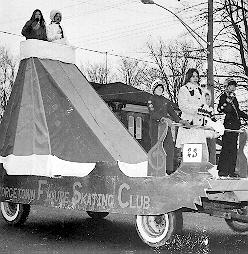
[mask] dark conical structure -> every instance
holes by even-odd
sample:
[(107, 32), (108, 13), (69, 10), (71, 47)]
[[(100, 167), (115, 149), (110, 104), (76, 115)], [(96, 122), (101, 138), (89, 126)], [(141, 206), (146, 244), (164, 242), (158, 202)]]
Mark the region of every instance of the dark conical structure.
[[(18, 72), (9, 102), (1, 124), (0, 141), (0, 152), (1, 160), (8, 174), (40, 175), (51, 176), (55, 174), (76, 175), (84, 175), (83, 169), (92, 170), (96, 162), (112, 162), (117, 161), (125, 165), (138, 166), (147, 162), (147, 155), (137, 142), (133, 138), (91, 86), (77, 67), (73, 64), (45, 58), (31, 57), (21, 60)], [(44, 44), (49, 46), (48, 42), (41, 42)]]

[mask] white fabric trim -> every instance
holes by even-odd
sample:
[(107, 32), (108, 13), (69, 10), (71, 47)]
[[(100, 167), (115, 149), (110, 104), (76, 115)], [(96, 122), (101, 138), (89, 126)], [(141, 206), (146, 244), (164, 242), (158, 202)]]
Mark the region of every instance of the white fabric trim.
[[(27, 156), (17, 156), (12, 154), (5, 157), (0, 156), (0, 163), (2, 163), (8, 175), (25, 175), (44, 176), (48, 177), (67, 176), (83, 177), (88, 175), (95, 167), (96, 163), (82, 163), (66, 161), (52, 155), (38, 155), (34, 154)], [(118, 161), (118, 165), (120, 169), (126, 176), (133, 177), (147, 177), (148, 162), (147, 161), (135, 164), (131, 164)]]
[(212, 165), (214, 166), (207, 171), (212, 175), (212, 176), (214, 179), (218, 179), (219, 178), (218, 174), (217, 165)]
[(26, 59), (31, 57), (35, 57), (43, 59), (48, 59), (61, 61), (62, 62), (75, 64), (76, 60), (75, 55), (75, 48), (71, 46), (58, 43), (54, 42), (50, 42), (39, 40), (33, 39), (29, 39), (20, 43), (20, 59)]
[(118, 161), (118, 165), (121, 171), (126, 175), (130, 177), (147, 177), (148, 163), (148, 161), (141, 162), (136, 164), (131, 164), (123, 162)]
[(31, 175), (52, 177), (57, 176), (70, 176), (83, 177), (89, 174), (95, 167), (95, 163), (82, 163), (66, 161), (58, 158), (58, 157), (51, 155), (38, 155), (34, 154), (29, 156), (16, 156), (12, 154), (5, 157), (0, 157), (0, 163), (3, 163), (3, 165), (6, 170), (8, 175)]

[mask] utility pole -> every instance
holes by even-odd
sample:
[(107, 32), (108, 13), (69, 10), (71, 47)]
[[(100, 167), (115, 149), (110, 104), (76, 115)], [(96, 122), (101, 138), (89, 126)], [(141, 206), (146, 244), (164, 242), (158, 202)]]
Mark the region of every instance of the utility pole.
[(105, 84), (107, 84), (108, 79), (107, 81), (108, 76), (107, 78), (108, 72), (108, 67), (107, 56), (108, 52), (106, 50), (105, 55)]
[[(212, 97), (211, 104), (211, 105), (214, 109), (214, 86), (213, 67), (213, 0), (208, 0), (208, 24), (207, 43), (207, 67), (208, 65), (207, 72), (207, 86), (211, 93), (211, 99)], [(209, 157), (210, 155), (209, 160), (212, 164), (216, 164), (216, 144), (215, 139), (210, 139), (209, 141), (208, 139)]]

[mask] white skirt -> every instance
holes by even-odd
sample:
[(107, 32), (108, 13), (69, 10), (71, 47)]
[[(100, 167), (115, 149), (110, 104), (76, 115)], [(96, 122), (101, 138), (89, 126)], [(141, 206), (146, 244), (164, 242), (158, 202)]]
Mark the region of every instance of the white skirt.
[(202, 129), (193, 128), (189, 129), (183, 128), (184, 127), (179, 127), (176, 142), (176, 147), (179, 148), (180, 148), (184, 145), (182, 144), (191, 143), (202, 143), (206, 144), (206, 131)]

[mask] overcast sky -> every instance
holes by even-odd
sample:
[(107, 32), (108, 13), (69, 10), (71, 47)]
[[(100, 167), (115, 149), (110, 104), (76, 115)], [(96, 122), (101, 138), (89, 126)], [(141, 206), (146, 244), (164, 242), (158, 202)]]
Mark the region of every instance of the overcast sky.
[[(4, 31), (20, 35), (22, 27), (30, 17), (34, 9), (40, 8), (48, 25), (50, 22), (49, 14), (52, 9), (59, 9), (63, 14), (62, 24), (69, 41), (73, 45), (84, 48), (113, 53), (134, 57), (143, 57), (142, 52), (146, 51), (145, 43), (149, 40), (161, 37), (164, 40), (172, 40), (180, 36), (186, 36), (186, 32), (184, 28), (174, 16), (166, 11), (154, 5), (144, 5), (138, 0), (41, 0), (0, 0), (0, 31)], [(25, 37), (8, 35), (0, 33), (1, 43), (9, 48), (14, 55), (19, 55), (19, 43)], [(157, 3), (163, 5), (176, 12), (176, 8), (180, 8), (184, 4), (189, 4), (189, 0), (156, 0)], [(80, 57), (90, 57), (91, 61), (98, 60), (100, 56), (104, 57), (104, 55), (91, 53), (80, 49)], [(179, 14), (183, 18), (183, 14)]]

